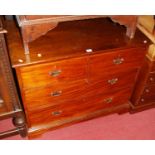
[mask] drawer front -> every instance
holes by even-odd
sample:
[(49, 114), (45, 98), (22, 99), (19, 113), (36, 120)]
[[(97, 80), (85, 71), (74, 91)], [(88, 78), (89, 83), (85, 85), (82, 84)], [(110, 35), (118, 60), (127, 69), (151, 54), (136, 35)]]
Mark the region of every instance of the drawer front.
[(87, 77), (87, 73), (86, 69), (87, 65), (87, 59), (83, 58), (73, 58), (75, 59), (65, 60), (53, 63), (49, 63), (37, 65), (25, 67), (20, 68), (20, 76), (19, 78), (22, 83), (22, 85), (23, 89), (27, 89), (32, 88), (45, 86), (61, 82), (66, 82), (73, 81), (86, 78)]
[(109, 94), (92, 96), (91, 98), (85, 98), (78, 100), (79, 99), (72, 101), (67, 102), (64, 104), (58, 105), (54, 107), (43, 110), (36, 112), (30, 112), (28, 113), (29, 119), (28, 117), (29, 127), (51, 123), (55, 126), (59, 125), (64, 124), (68, 121), (70, 121), (70, 122), (76, 118), (77, 118), (83, 114), (88, 115), (93, 112), (106, 108), (108, 108), (122, 104), (129, 101), (127, 100), (129, 100), (132, 88), (128, 88), (121, 90)]
[(141, 97), (139, 101), (139, 104), (143, 104), (155, 102), (155, 85), (150, 85), (146, 86)]
[(149, 96), (147, 97), (151, 96), (155, 96), (155, 83), (154, 85), (150, 85), (146, 86), (143, 92), (143, 96)]
[(150, 73), (147, 81), (147, 84), (155, 84), (155, 72), (151, 72), (153, 73)]
[(140, 67), (144, 58), (145, 52), (145, 50), (143, 49), (133, 49), (131, 50), (127, 49), (122, 51), (118, 51), (107, 53), (94, 55), (90, 57), (90, 76), (93, 77), (99, 78), (103, 76), (102, 75), (110, 72), (111, 70), (112, 72), (119, 71), (129, 69), (129, 68)]
[(25, 97), (24, 102), (25, 100), (25, 105), (29, 111), (31, 111), (48, 107), (54, 105), (60, 104), (67, 101), (71, 100), (75, 98), (81, 98), (94, 96), (97, 94), (102, 94), (113, 91), (119, 90), (123, 88), (129, 87), (133, 87), (133, 86), (135, 82), (137, 71), (137, 69), (134, 69), (127, 72), (124, 72), (111, 75), (103, 77), (102, 81), (96, 81), (96, 83), (90, 83), (83, 80), (75, 83), (68, 83), (65, 85), (59, 85), (41, 88), (42, 89), (32, 89), (25, 91)]
[(68, 83), (60, 85), (53, 86), (40, 88), (38, 89), (30, 89), (24, 92), (25, 93), (24, 100), (25, 107), (26, 107), (28, 111), (33, 111), (39, 109), (48, 108), (46, 107), (52, 106), (63, 103), (64, 102), (67, 100), (72, 100), (80, 96), (86, 91), (88, 87), (88, 83), (84, 80), (80, 80), (80, 81), (72, 83)]
[(151, 103), (155, 103), (155, 95), (149, 96), (143, 95), (145, 96), (142, 95), (139, 101), (139, 104), (144, 104)]

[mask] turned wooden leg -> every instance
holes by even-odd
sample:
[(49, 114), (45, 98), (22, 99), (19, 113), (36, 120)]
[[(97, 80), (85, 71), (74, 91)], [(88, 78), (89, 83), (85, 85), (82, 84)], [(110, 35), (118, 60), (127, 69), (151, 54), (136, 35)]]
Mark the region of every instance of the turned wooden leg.
[(27, 135), (27, 131), (26, 126), (25, 119), (22, 113), (17, 114), (15, 117), (14, 117), (12, 121), (13, 121), (13, 123), (18, 129), (19, 134), (23, 137), (25, 137)]

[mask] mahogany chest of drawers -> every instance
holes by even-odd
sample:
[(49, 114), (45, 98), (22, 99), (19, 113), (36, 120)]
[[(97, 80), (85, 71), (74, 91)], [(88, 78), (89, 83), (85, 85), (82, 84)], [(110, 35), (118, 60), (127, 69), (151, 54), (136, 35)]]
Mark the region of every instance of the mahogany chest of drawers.
[(150, 107), (155, 106), (155, 63), (154, 59), (150, 54), (149, 56), (149, 51), (153, 49), (151, 48), (154, 48), (154, 44), (150, 45), (147, 56), (144, 61), (140, 71), (140, 73), (138, 77), (139, 80), (136, 82), (135, 89), (133, 92), (131, 99), (131, 100), (133, 104), (133, 109), (144, 109)]
[(9, 23), (7, 28), (9, 32), (7, 39), (8, 39), (8, 46), (13, 67), (15, 68), (17, 78), (24, 107), (27, 119), (28, 127), (28, 136), (31, 138), (52, 129), (55, 129), (66, 125), (115, 112), (120, 113), (129, 111), (130, 107), (130, 98), (135, 86), (147, 49), (147, 40), (145, 36), (137, 30), (133, 39), (131, 41), (125, 34), (126, 32), (125, 27), (115, 24), (108, 19), (95, 19), (91, 20), (79, 21), (61, 23), (56, 28), (44, 35), (29, 44), (30, 54), (25, 55), (18, 28), (13, 23)]

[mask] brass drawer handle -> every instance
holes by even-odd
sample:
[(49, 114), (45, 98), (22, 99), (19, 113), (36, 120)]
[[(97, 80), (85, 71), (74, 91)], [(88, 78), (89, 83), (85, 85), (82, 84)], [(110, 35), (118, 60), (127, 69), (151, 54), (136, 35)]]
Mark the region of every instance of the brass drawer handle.
[(51, 96), (60, 96), (62, 93), (62, 91), (55, 91), (51, 93)]
[(151, 91), (147, 88), (146, 90), (145, 88), (145, 92), (148, 93)]
[(110, 98), (104, 99), (104, 102), (109, 103), (110, 103), (114, 100), (113, 99), (111, 96)]
[(112, 85), (116, 83), (118, 80), (118, 78), (114, 78), (110, 80), (108, 80), (108, 83)]
[(145, 101), (142, 97), (140, 101), (143, 102)]
[(155, 80), (153, 79), (155, 78), (151, 77), (148, 79), (152, 82)]
[(59, 76), (61, 72), (61, 70), (57, 70), (49, 72), (49, 75), (55, 77)]
[(60, 110), (61, 111), (56, 111), (52, 112), (53, 117), (54, 116), (58, 116), (61, 115), (62, 111)]
[(123, 63), (124, 59), (125, 58), (117, 58), (113, 60), (113, 63), (118, 65), (119, 64)]

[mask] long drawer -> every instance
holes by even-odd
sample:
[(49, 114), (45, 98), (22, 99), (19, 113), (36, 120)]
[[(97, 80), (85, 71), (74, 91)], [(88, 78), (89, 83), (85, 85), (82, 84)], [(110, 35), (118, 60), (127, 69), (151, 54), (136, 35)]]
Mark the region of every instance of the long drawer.
[(90, 77), (92, 77), (92, 79), (100, 78), (107, 73), (112, 72), (120, 71), (122, 70), (126, 70), (130, 68), (139, 67), (141, 65), (145, 55), (145, 50), (143, 49), (127, 49), (125, 50), (120, 50), (108, 53), (109, 52), (100, 54), (92, 55), (89, 60), (90, 66)]
[(67, 101), (71, 100), (75, 98), (81, 98), (94, 96), (97, 94), (103, 94), (109, 92), (119, 90), (128, 87), (133, 87), (136, 77), (137, 73), (137, 69), (133, 69), (126, 72), (121, 72), (105, 76), (102, 77), (104, 78), (100, 81), (96, 81), (96, 83), (89, 83), (89, 81), (81, 80), (77, 82), (71, 83), (66, 83), (63, 85), (56, 85), (48, 87), (45, 87), (37, 89), (30, 89), (26, 91), (25, 92), (24, 99), (25, 103), (24, 103), (27, 108), (27, 110), (32, 111), (39, 109), (45, 108), (50, 106), (60, 104)]
[(67, 82), (74, 81), (82, 79), (85, 79), (87, 76), (87, 59), (85, 58), (74, 58), (72, 59), (68, 59), (60, 61), (49, 63), (36, 65), (24, 67), (22, 67), (19, 69), (20, 73), (20, 79), (22, 87), (22, 89), (29, 89), (39, 87), (47, 86), (52, 84), (53, 85), (62, 82)]
[(80, 80), (76, 82), (72, 82), (58, 85), (54, 86), (44, 87), (37, 89), (30, 89), (24, 92), (24, 97), (23, 95), (24, 101), (25, 107), (26, 107), (28, 111), (33, 111), (38, 109), (42, 109), (53, 105), (60, 104), (68, 100), (74, 99), (80, 96), (88, 87), (88, 83), (84, 80)]
[(103, 95), (102, 94), (94, 96), (87, 98), (79, 99), (75, 99), (66, 103), (58, 105), (55, 106), (47, 109), (41, 110), (37, 112), (28, 112), (28, 117), (29, 127), (51, 123), (55, 125), (64, 124), (68, 118), (71, 122), (72, 120), (72, 119), (77, 117), (83, 114), (89, 115), (91, 113), (101, 109), (108, 108), (122, 104), (123, 104), (129, 100), (132, 89), (133, 88), (126, 88), (122, 90), (120, 90), (115, 92), (107, 93)]

